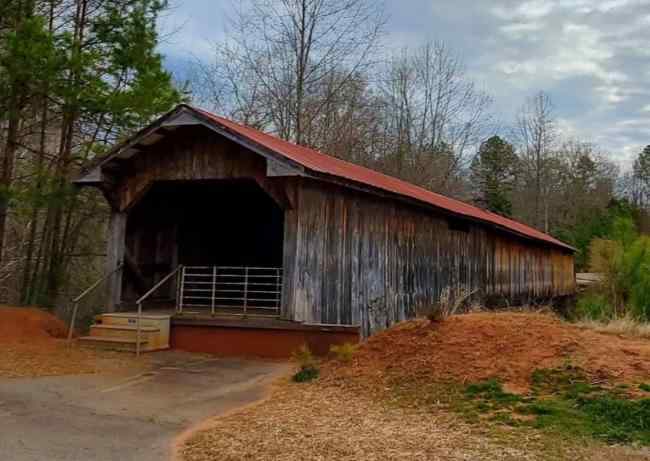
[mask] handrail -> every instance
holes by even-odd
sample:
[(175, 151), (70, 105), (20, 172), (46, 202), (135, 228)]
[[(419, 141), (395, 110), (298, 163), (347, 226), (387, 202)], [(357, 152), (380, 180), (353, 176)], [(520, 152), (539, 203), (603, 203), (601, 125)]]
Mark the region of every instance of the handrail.
[(96, 289), (99, 285), (110, 277), (117, 272), (123, 268), (124, 263), (120, 262), (117, 267), (109, 272), (105, 273), (102, 277), (97, 280), (80, 294), (72, 300), (73, 304), (73, 310), (69, 328), (67, 340), (68, 344), (71, 342), (72, 338), (78, 310), (79, 302), (88, 295)]
[(137, 314), (136, 339), (136, 355), (139, 356), (140, 354), (140, 345), (141, 327), (142, 305), (143, 301), (145, 300), (159, 288), (163, 285), (180, 270), (183, 266), (179, 264), (172, 272), (168, 274), (164, 277), (156, 284), (136, 301), (138, 309)]

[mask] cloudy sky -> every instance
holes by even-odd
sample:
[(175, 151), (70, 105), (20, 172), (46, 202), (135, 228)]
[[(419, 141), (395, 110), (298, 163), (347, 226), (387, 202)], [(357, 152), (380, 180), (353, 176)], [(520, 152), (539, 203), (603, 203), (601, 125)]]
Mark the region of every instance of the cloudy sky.
[[(548, 92), (553, 100), (557, 117), (563, 130), (583, 140), (598, 143), (622, 166), (629, 166), (631, 158), (641, 147), (650, 143), (650, 0), (386, 0), (388, 19), (385, 41), (387, 53), (406, 45), (416, 45), (430, 39), (441, 39), (462, 56), (473, 79), (495, 98), (495, 114), (508, 124), (525, 99), (539, 90)], [(224, 38), (229, 0), (172, 0), (172, 9), (164, 16), (161, 27), (164, 39), (161, 49), (169, 69), (181, 77), (190, 57), (210, 59), (211, 43)]]

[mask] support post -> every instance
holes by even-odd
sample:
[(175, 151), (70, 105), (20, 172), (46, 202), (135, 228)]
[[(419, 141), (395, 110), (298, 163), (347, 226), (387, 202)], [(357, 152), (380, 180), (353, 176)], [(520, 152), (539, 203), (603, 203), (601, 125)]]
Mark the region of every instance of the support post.
[(78, 307), (79, 304), (78, 301), (74, 301), (73, 304), (72, 314), (69, 327), (67, 339), (68, 347), (71, 343), (72, 339), (77, 315)]
[(214, 316), (215, 314), (215, 307), (216, 287), (217, 267), (213, 265), (211, 296), (211, 315)]
[(141, 326), (142, 306), (142, 302), (138, 302), (137, 307), (137, 313), (136, 336), (136, 356), (138, 357), (140, 356), (141, 348)]
[(244, 316), (248, 315), (247, 314), (248, 294), (248, 271), (249, 269), (246, 265), (245, 269), (244, 284), (243, 304), (243, 308)]
[(126, 231), (127, 213), (116, 211), (112, 211), (108, 228), (106, 272), (112, 274), (108, 282), (106, 312), (115, 312), (121, 303), (122, 293), (123, 266), (121, 266), (124, 260), (126, 243)]

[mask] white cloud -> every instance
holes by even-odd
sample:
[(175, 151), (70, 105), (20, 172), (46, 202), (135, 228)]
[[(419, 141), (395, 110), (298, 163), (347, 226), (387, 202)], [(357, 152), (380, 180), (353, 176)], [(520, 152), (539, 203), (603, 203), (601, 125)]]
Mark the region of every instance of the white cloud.
[[(558, 122), (564, 132), (599, 143), (616, 158), (624, 162), (650, 141), (650, 34), (650, 0), (455, 0), (441, 5), (440, 0), (388, 0), (386, 4), (390, 18), (387, 25), (386, 55), (405, 45), (416, 46), (428, 39), (441, 39), (465, 58), (469, 74), (495, 98), (495, 115), (508, 125), (526, 97), (540, 90), (546, 90), (554, 100)], [(230, 2), (210, 0), (179, 0), (162, 22), (161, 29), (165, 32), (177, 31), (160, 48), (164, 54), (183, 57), (195, 56), (207, 60), (211, 59), (212, 43), (223, 38), (223, 26)]]
[(539, 22), (521, 22), (517, 23), (513, 23), (502, 26), (499, 29), (501, 32), (514, 38), (517, 38), (524, 35), (541, 30), (543, 28), (543, 24)]
[(508, 5), (504, 6), (496, 6), (491, 9), (492, 14), (501, 19), (509, 20), (518, 19), (539, 19), (551, 13), (554, 7), (554, 1), (550, 0), (530, 0), (519, 4), (516, 8), (512, 8)]

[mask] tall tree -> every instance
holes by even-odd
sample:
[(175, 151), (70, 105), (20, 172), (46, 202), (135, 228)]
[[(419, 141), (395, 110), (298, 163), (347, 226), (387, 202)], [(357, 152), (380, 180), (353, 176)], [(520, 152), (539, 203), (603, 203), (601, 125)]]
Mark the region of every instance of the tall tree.
[(380, 153), (382, 168), (387, 172), (432, 190), (458, 196), (457, 181), (468, 164), (470, 152), (493, 127), (489, 110), (492, 100), (488, 95), (478, 89), (468, 77), (462, 60), (442, 41), (428, 43), (414, 50), (405, 49), (391, 60), (380, 75), (379, 89), (382, 100), (381, 113), (386, 150)]
[(471, 183), (476, 192), (475, 202), (480, 206), (496, 213), (508, 216), (512, 216), (512, 196), (518, 165), (518, 158), (515, 153), (512, 145), (498, 136), (494, 136), (481, 144), (478, 152), (471, 165)]
[(524, 172), (526, 176), (524, 181), (526, 191), (532, 200), (532, 215), (526, 220), (536, 227), (549, 232), (549, 198), (553, 190), (555, 183), (553, 175), (556, 170), (555, 153), (554, 149), (557, 141), (557, 129), (553, 114), (553, 105), (549, 95), (543, 92), (539, 92), (527, 101), (520, 111), (516, 124), (515, 133), (520, 145), (520, 155)]
[[(231, 24), (230, 40), (217, 45), (216, 62), (213, 66), (199, 65), (199, 86), (207, 88), (211, 105), (257, 127), (273, 129), (280, 137), (300, 144), (315, 145), (320, 141), (313, 137), (316, 122), (330, 104), (347, 86), (356, 84), (356, 76), (363, 72), (372, 61), (382, 33), (385, 20), (382, 3), (369, 0), (242, 0)], [(322, 91), (325, 86), (329, 86), (328, 91)]]
[[(129, 131), (169, 108), (181, 99), (156, 50), (158, 42), (156, 23), (159, 14), (168, 4), (162, 0), (13, 0), (13, 21), (0, 20), (0, 164), (0, 241), (10, 241), (11, 259), (22, 270), (18, 288), (22, 302), (54, 302), (61, 291), (77, 250), (87, 239), (96, 240), (88, 231), (89, 222), (99, 223), (95, 214), (102, 203), (87, 193), (82, 194), (70, 186), (70, 180), (86, 160), (104, 151), (105, 147)], [(9, 238), (7, 231), (10, 227), (15, 234)]]
[(648, 197), (650, 193), (650, 145), (648, 145), (640, 152), (634, 162), (633, 169), (633, 178), (638, 185), (633, 198), (635, 204), (640, 207), (646, 207), (648, 203)]

